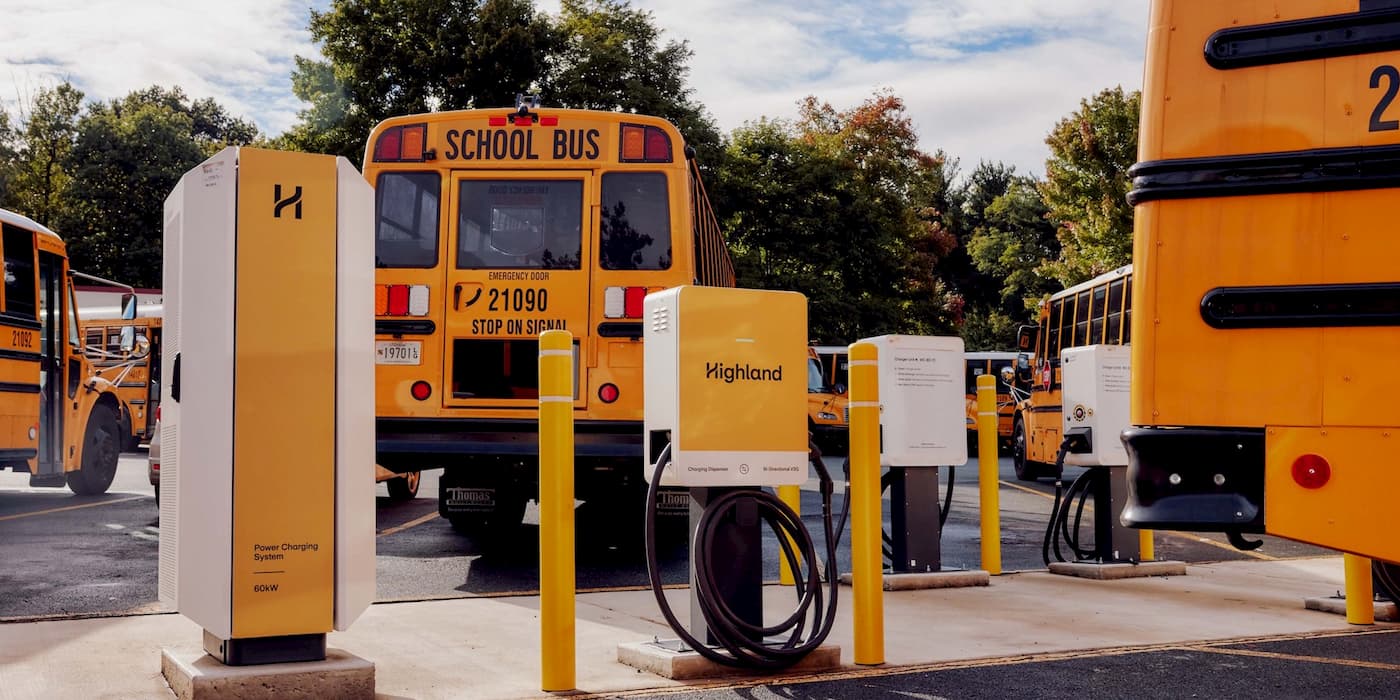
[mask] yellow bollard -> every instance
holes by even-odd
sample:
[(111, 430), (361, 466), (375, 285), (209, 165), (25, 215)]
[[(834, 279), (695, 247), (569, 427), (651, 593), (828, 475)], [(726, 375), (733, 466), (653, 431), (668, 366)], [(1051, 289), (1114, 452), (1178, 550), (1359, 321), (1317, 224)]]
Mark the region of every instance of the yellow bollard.
[(1344, 553), (1345, 590), (1346, 594), (1346, 616), (1348, 624), (1363, 625), (1374, 625), (1374, 602), (1372, 572), (1372, 564), (1370, 558)]
[[(780, 500), (790, 506), (794, 512), (800, 515), (800, 487), (796, 485), (777, 486), (777, 494)], [(780, 551), (779, 560), (780, 567), (779, 576), (780, 585), (790, 586), (795, 584), (794, 572), (790, 569), (786, 557), (782, 556)], [(791, 537), (785, 534), (790, 546), (796, 549), (796, 544)]]
[(542, 690), (548, 692), (574, 690), (576, 685), (575, 613), (574, 442), (573, 403), (574, 363), (572, 334), (563, 330), (550, 330), (541, 334), (539, 345), (539, 434), (540, 606)]
[(999, 478), (996, 389), (994, 377), (988, 373), (977, 376), (979, 480), (979, 495), (981, 554), (982, 568), (992, 575), (998, 575), (1002, 572), (999, 511)]
[(851, 466), (850, 498), (851, 504), (852, 589), (855, 663), (863, 665), (884, 664), (882, 521), (880, 475), (880, 412), (877, 361), (878, 351), (874, 344), (862, 342), (849, 347), (850, 404), (849, 455)]
[(1144, 562), (1149, 561), (1155, 561), (1155, 547), (1154, 532), (1151, 530), (1140, 530), (1140, 545), (1139, 560)]

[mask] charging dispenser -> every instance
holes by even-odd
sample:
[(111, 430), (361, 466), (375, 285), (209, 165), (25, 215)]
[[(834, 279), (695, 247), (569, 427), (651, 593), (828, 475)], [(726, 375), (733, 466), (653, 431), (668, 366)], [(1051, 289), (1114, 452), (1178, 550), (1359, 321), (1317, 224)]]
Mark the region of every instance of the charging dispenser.
[(891, 545), (890, 556), (893, 573), (925, 573), (941, 571), (941, 528), (947, 512), (940, 508), (938, 467), (966, 464), (968, 457), (965, 418), (965, 363), (964, 342), (958, 337), (887, 335), (863, 340), (876, 345), (881, 409), (881, 466), (890, 468)]
[[(809, 441), (807, 431), (807, 308), (805, 296), (791, 292), (695, 286), (683, 286), (647, 295), (643, 304), (646, 480), (649, 484), (646, 531), (648, 570), (660, 609), (681, 640), (670, 644), (670, 652), (691, 651), (721, 665), (773, 669), (795, 664), (820, 645), (834, 620), (836, 584), (832, 576), (824, 596), (811, 537), (794, 511), (762, 487), (805, 484), (809, 474)], [(689, 628), (680, 624), (663, 595), (655, 548), (655, 510), (659, 485), (689, 487), (691, 519), (691, 611)], [(806, 565), (806, 575), (798, 583), (800, 609), (779, 626), (763, 626), (761, 540), (765, 526), (788, 534), (796, 546), (782, 546), (794, 572)], [(828, 543), (827, 570), (834, 573), (835, 553), (830, 514), (831, 480), (821, 465)]]
[(371, 604), (375, 591), (373, 280), (373, 189), (346, 159), (230, 146), (186, 173), (166, 200), (164, 235), (164, 326), (162, 446), (159, 589), (161, 601), (203, 627), (205, 651), (227, 665), (324, 660), (327, 631), (345, 629)]

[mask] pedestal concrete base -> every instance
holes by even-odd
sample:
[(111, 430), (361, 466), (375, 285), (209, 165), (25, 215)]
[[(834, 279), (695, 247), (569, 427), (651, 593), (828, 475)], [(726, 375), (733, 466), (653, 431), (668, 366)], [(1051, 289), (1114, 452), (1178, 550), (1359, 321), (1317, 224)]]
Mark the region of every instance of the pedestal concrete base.
[[(1344, 615), (1346, 614), (1346, 601), (1344, 597), (1316, 597), (1304, 599), (1305, 609)], [(1400, 612), (1394, 602), (1386, 601), (1374, 601), (1374, 621), (1395, 622), (1400, 620)]]
[[(989, 586), (989, 573), (984, 570), (946, 570), (937, 572), (909, 573), (886, 573), (882, 574), (883, 590), (890, 591)], [(840, 575), (840, 584), (850, 586), (854, 577), (850, 573)]]
[(1048, 569), (1051, 573), (1098, 580), (1109, 580), (1157, 576), (1177, 576), (1186, 574), (1184, 562), (1172, 560), (1162, 560), (1133, 563), (1051, 562)]
[(375, 670), (372, 662), (338, 649), (328, 649), (325, 661), (241, 666), (226, 666), (204, 652), (174, 652), (162, 649), (162, 674), (179, 700), (216, 700), (236, 698), (240, 700), (296, 698), (316, 699), (325, 698), (361, 698), (372, 700), (375, 696)]
[[(701, 679), (737, 675), (753, 675), (763, 671), (725, 666), (711, 661), (692, 650), (679, 651), (679, 642), (674, 641), (623, 643), (618, 645), (618, 661), (623, 664), (673, 680)], [(841, 668), (840, 646), (823, 644), (785, 671), (815, 672)]]

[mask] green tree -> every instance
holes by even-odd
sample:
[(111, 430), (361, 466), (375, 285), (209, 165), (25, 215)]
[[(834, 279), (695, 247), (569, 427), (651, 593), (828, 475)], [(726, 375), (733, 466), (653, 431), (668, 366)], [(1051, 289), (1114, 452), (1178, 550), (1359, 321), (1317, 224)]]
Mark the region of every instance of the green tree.
[(61, 210), (64, 195), (71, 179), (67, 163), (77, 135), (77, 119), (81, 109), (83, 93), (67, 82), (54, 87), (40, 89), (27, 109), (23, 126), (19, 131), (18, 148), (13, 177), (3, 202), (6, 207), (14, 209), (44, 225), (50, 225)]
[(1125, 92), (1121, 86), (1105, 90), (1081, 102), (1081, 108), (1056, 124), (1046, 141), (1051, 150), (1046, 177), (1039, 187), (1053, 219), (1058, 226), (1062, 252), (1060, 258), (1047, 265), (1047, 270), (1067, 286), (1131, 262), (1133, 209), (1125, 199), (1131, 185), (1128, 170), (1136, 161), (1141, 94), (1137, 91)]
[(853, 109), (841, 111), (810, 98), (802, 103), (797, 122), (762, 120), (735, 131), (714, 187), (722, 225), (728, 234), (741, 286), (798, 290), (809, 297), (810, 340), (838, 343), (887, 332), (931, 333), (951, 331), (959, 304), (934, 273), (934, 264), (957, 244), (940, 222), (938, 208), (928, 205), (946, 194), (949, 178), (944, 158), (918, 150), (917, 137), (898, 97), (882, 92)]
[(74, 268), (138, 286), (160, 286), (164, 199), (184, 173), (227, 144), (247, 144), (258, 136), (254, 125), (231, 116), (212, 99), (191, 100), (178, 88), (151, 87), (110, 102), (91, 104), (76, 125), (76, 139), (64, 165), (73, 178), (55, 227), (65, 239)]
[(1042, 271), (1046, 261), (1056, 259), (1060, 251), (1055, 228), (1047, 218), (1047, 209), (1032, 178), (1013, 175), (1001, 195), (992, 200), (983, 210), (981, 222), (970, 237), (967, 251), (977, 270), (987, 280), (996, 282), (990, 286), (997, 292), (997, 300), (962, 334), (969, 347), (979, 349), (1011, 349), (1017, 326), (1030, 322), (1040, 299), (1062, 287), (1057, 281)]
[(11, 118), (8, 112), (0, 110), (0, 205), (8, 201), (11, 184), (19, 167), (18, 132), (11, 126)]

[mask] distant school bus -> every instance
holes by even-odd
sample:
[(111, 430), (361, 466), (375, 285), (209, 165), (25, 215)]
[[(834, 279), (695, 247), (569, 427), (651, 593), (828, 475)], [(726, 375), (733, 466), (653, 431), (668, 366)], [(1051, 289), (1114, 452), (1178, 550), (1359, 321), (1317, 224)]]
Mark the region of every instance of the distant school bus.
[[(85, 340), (85, 349), (97, 375), (113, 383), (121, 405), (120, 423), (126, 439), (124, 447), (129, 450), (152, 439), (156, 426), (156, 410), (160, 399), (159, 380), (161, 348), (162, 308), (158, 303), (137, 306), (137, 319), (122, 319), (119, 308), (111, 306), (90, 307), (82, 310), (81, 330)], [(144, 338), (149, 349), (146, 354), (135, 356), (123, 349), (123, 344), (132, 342), (133, 337)]]
[[(64, 243), (53, 231), (21, 215), (0, 209), (0, 252), (4, 265), (4, 277), (0, 292), (0, 467), (29, 473), (31, 486), (67, 486), (80, 496), (105, 493), (114, 478), (123, 437), (119, 425), (120, 406), (112, 383), (93, 375), (92, 366), (85, 357), (72, 282)], [(130, 305), (123, 305), (129, 315), (134, 313), (134, 296)]]
[(1013, 393), (1014, 379), (1014, 370), (1017, 360), (1017, 352), (974, 351), (965, 353), (966, 417), (969, 447), (976, 449), (978, 408), (977, 393), (977, 377), (985, 374), (993, 377), (996, 383), (997, 429), (999, 441), (1008, 443), (1013, 435), (1016, 401)]
[(1025, 397), (1013, 410), (1012, 453), (1016, 476), (1024, 481), (1056, 475), (1054, 466), (1061, 441), (1062, 421), (1060, 358), (1064, 349), (1099, 344), (1130, 344), (1133, 312), (1132, 265), (1122, 267), (1056, 293), (1039, 305), (1039, 324), (1021, 328), (1017, 347), (1033, 348), (1034, 366), (1030, 364), (1031, 353), (1023, 353), (1017, 357), (1016, 387)]
[(845, 394), (849, 385), (848, 362), (848, 346), (817, 345), (813, 347), (819, 359), (825, 383), (831, 387), (840, 388), (836, 393)]
[(575, 337), (576, 492), (624, 527), (640, 532), (642, 453), (642, 299), (649, 292), (686, 284), (734, 286), (733, 270), (688, 147), (674, 126), (662, 119), (628, 113), (541, 108), (526, 101), (516, 107), (400, 116), (382, 122), (370, 133), (363, 171), (376, 190), (377, 455), (380, 466), (398, 473), (443, 466), (438, 508), (460, 532), (493, 536), (519, 525), (526, 503), (537, 491), (538, 335), (546, 329), (566, 329)]
[(809, 431), (817, 444), (829, 454), (841, 454), (845, 452), (848, 442), (849, 409), (844, 386), (834, 385), (828, 381), (824, 366), (818, 353), (818, 348), (808, 347), (808, 405)]
[(1199, 2), (1155, 0), (1151, 8), (1139, 152), (1130, 199), (1135, 205), (1132, 428), (1125, 433), (1132, 493), (1122, 519), (1139, 527), (1272, 534), (1387, 560), (1400, 562), (1400, 517), (1388, 501), (1400, 488), (1396, 445), (1400, 438), (1400, 377), (1387, 362), (1400, 354), (1400, 106), (1399, 4), (1382, 0)]

